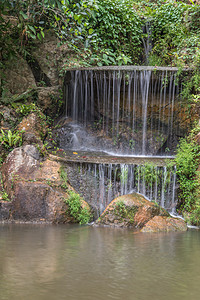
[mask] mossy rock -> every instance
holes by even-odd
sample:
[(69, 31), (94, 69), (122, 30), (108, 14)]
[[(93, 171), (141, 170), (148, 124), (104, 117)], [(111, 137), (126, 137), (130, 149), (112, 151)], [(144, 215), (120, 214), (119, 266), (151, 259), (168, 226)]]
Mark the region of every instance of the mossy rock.
[(121, 196), (113, 200), (107, 207), (100, 217), (95, 223), (98, 224), (120, 227), (130, 227), (141, 228), (150, 220), (155, 216), (164, 216), (168, 217), (169, 213), (165, 210), (157, 205), (156, 203), (148, 201), (146, 198), (141, 195), (136, 193), (132, 193), (127, 195)]

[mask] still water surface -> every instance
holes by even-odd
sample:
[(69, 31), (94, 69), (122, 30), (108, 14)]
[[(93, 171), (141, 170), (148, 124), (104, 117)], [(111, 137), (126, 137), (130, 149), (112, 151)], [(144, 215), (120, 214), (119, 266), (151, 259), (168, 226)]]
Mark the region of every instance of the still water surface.
[(109, 299), (130, 300), (144, 300), (148, 299), (163, 300), (183, 300), (190, 299), (195, 300), (200, 299), (200, 231), (189, 231), (185, 233), (151, 234), (134, 233), (128, 230), (105, 228), (96, 228), (85, 226), (21, 225), (0, 225), (0, 300), (60, 300), (64, 299), (77, 300), (105, 300)]

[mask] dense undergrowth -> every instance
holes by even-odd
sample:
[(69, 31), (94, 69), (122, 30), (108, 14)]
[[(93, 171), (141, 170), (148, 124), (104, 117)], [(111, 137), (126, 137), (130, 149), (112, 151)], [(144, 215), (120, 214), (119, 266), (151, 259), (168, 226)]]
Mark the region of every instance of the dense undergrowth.
[(175, 160), (177, 171), (179, 186), (179, 204), (178, 204), (180, 212), (184, 215), (185, 219), (190, 223), (196, 225), (200, 225), (200, 174), (199, 170), (200, 158), (200, 146), (198, 142), (197, 143), (198, 138), (197, 134), (200, 130), (199, 126), (192, 130), (190, 134), (186, 138), (181, 140), (177, 150), (177, 154)]

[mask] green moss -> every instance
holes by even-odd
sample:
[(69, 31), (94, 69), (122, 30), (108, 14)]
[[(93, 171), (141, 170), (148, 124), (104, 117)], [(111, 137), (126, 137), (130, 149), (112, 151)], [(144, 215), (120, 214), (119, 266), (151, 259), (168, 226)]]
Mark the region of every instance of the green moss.
[(121, 222), (122, 222), (125, 220), (129, 222), (127, 223), (134, 224), (134, 219), (136, 211), (137, 213), (137, 209), (134, 205), (133, 207), (128, 206), (127, 207), (123, 201), (117, 201), (114, 207), (114, 214), (118, 217), (119, 217)]

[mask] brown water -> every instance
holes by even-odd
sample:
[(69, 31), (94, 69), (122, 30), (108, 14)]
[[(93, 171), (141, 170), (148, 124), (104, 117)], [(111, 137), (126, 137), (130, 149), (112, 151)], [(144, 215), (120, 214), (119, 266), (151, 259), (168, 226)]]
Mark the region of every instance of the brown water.
[(73, 226), (33, 225), (18, 225), (0, 225), (0, 300), (25, 300), (59, 300), (63, 299), (78, 300), (101, 300), (105, 299), (138, 300), (154, 299), (163, 300), (184, 300), (188, 299), (197, 300), (200, 296), (200, 231), (189, 231), (185, 233), (155, 234), (148, 234), (134, 233), (129, 230)]

